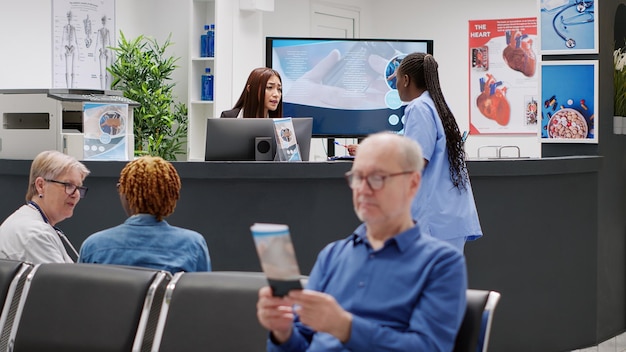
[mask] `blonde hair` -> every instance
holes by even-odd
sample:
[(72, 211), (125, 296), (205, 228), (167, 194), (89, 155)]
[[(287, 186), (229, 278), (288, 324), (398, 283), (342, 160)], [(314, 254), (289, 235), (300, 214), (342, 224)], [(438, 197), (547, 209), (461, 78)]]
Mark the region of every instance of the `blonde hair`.
[(38, 154), (32, 162), (29, 177), (29, 184), (25, 198), (28, 203), (38, 192), (35, 185), (35, 180), (39, 177), (46, 179), (55, 179), (63, 174), (73, 170), (78, 170), (83, 181), (88, 176), (90, 172), (85, 165), (80, 162), (73, 157), (55, 150), (48, 150)]
[(181, 182), (178, 173), (172, 164), (160, 157), (154, 156), (143, 156), (128, 163), (121, 172), (119, 180), (119, 192), (125, 196), (128, 202), (130, 209), (133, 214), (139, 213), (152, 214), (160, 221), (173, 213), (180, 195)]

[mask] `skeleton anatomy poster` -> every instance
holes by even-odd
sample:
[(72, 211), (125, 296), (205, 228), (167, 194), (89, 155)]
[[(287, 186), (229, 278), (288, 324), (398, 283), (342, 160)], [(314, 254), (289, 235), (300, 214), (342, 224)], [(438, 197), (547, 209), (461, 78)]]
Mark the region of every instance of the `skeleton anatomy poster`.
[(115, 34), (115, 0), (52, 0), (52, 40), (53, 88), (84, 89), (97, 89), (101, 90), (110, 89), (111, 78), (106, 68), (110, 66), (114, 59), (114, 52), (109, 48), (116, 45)]

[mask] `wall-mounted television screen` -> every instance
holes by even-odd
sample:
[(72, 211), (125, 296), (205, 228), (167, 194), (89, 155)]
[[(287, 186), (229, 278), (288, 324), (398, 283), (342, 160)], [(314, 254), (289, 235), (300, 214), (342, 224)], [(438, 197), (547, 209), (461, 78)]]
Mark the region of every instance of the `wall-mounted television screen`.
[(383, 130), (400, 131), (404, 128), (402, 120), (405, 104), (400, 100), (395, 84), (395, 69), (406, 55), (413, 52), (433, 53), (433, 40), (372, 39), (301, 38), (289, 37), (266, 37), (266, 65), (279, 71), (283, 82), (283, 113), (284, 117), (295, 116), (313, 116), (313, 135), (317, 137), (360, 137)]

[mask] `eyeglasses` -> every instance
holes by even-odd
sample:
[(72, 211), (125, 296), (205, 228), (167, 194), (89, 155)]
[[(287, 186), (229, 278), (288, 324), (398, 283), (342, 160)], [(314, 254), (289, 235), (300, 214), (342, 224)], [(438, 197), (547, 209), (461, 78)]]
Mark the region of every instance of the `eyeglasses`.
[(379, 190), (383, 188), (387, 178), (402, 175), (410, 174), (416, 171), (404, 171), (396, 173), (388, 174), (384, 175), (380, 174), (372, 174), (367, 176), (363, 176), (350, 171), (345, 174), (345, 176), (350, 187), (350, 188), (355, 189), (359, 187), (364, 179), (372, 190)]
[(71, 183), (55, 180), (49, 179), (45, 179), (46, 182), (51, 182), (63, 185), (65, 186), (65, 191), (67, 195), (73, 195), (78, 189), (80, 198), (84, 198), (88, 190), (88, 188), (83, 186), (77, 186)]

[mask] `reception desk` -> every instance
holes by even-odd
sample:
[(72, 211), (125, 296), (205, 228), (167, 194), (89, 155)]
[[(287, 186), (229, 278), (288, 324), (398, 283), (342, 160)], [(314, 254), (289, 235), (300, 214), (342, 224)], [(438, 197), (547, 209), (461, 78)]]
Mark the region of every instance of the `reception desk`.
[[(598, 230), (598, 174), (602, 164), (602, 157), (582, 156), (557, 158), (497, 160), (469, 160), (468, 166), (484, 236), (477, 241), (467, 243), (465, 252), (467, 261), (470, 287), (501, 291), (502, 297), (494, 321), (490, 346), (492, 351), (566, 351), (597, 344), (597, 340), (598, 280), (597, 242)], [(248, 227), (255, 222), (284, 222), (290, 226), (301, 272), (309, 272), (320, 249), (330, 241), (346, 237), (359, 223), (352, 209), (351, 193), (343, 176), (351, 167), (351, 161), (313, 163), (235, 162), (176, 162), (176, 167), (182, 179), (183, 187), (176, 211), (168, 220), (171, 224), (193, 229), (203, 234), (208, 242), (214, 270), (261, 270)], [(87, 197), (78, 204), (73, 217), (59, 224), (77, 248), (90, 233), (121, 223), (125, 218), (115, 187), (123, 162), (85, 162), (92, 173), (84, 183), (90, 188)], [(0, 160), (0, 218), (6, 217), (24, 202), (30, 160)]]

